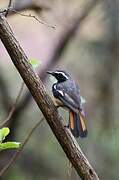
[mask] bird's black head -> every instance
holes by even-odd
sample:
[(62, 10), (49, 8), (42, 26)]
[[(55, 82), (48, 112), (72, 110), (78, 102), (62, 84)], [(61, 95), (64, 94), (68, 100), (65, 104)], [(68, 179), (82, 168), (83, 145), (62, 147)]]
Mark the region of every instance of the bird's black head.
[(53, 71), (49, 71), (46, 73), (50, 74), (56, 78), (58, 82), (62, 82), (68, 80), (70, 77), (70, 75), (64, 71), (60, 70), (57, 70)]

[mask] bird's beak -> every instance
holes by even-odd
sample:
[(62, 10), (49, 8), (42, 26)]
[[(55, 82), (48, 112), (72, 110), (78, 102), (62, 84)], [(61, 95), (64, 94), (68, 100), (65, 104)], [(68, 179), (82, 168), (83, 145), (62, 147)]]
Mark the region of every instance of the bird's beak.
[(52, 71), (47, 71), (47, 73), (53, 75), (55, 73)]

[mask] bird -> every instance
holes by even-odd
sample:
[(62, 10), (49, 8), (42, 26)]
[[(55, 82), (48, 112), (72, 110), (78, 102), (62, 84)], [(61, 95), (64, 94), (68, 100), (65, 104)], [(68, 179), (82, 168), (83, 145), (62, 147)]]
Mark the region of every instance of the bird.
[(67, 127), (70, 129), (74, 137), (78, 138), (80, 136), (81, 138), (86, 137), (88, 133), (87, 128), (85, 122), (85, 114), (83, 109), (83, 105), (82, 98), (80, 95), (80, 90), (78, 85), (73, 79), (66, 71), (62, 70), (55, 70), (53, 71), (47, 71), (47, 73), (55, 77), (57, 81), (57, 82), (52, 85), (52, 91), (54, 98), (54, 103), (57, 107), (61, 107), (65, 108), (69, 110), (69, 123)]

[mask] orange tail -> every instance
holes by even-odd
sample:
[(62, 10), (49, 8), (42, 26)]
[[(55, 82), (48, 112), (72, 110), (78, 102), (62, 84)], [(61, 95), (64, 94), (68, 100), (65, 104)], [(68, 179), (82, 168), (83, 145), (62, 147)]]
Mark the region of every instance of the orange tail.
[(87, 133), (87, 129), (84, 121), (85, 121), (84, 117), (83, 116), (80, 112), (78, 113), (76, 113), (72, 111), (70, 111), (69, 118), (69, 127), (71, 131), (75, 138), (76, 137), (80, 137), (78, 136), (82, 137), (86, 137), (88, 132)]

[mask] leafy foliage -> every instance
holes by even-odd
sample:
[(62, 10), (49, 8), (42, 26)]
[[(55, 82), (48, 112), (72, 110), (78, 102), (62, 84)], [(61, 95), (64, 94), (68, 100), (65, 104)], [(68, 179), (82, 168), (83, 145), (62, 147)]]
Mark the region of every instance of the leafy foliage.
[(41, 63), (36, 59), (32, 58), (28, 60), (30, 61), (29, 62), (33, 67), (34, 68), (39, 67), (37, 66)]
[(20, 147), (20, 143), (18, 142), (4, 142), (3, 144), (3, 140), (5, 140), (6, 136), (10, 133), (10, 129), (7, 127), (3, 127), (5, 128), (0, 129), (0, 150), (6, 149), (19, 148)]
[(10, 132), (9, 128), (5, 127), (1, 129), (0, 130), (0, 141), (1, 143)]

